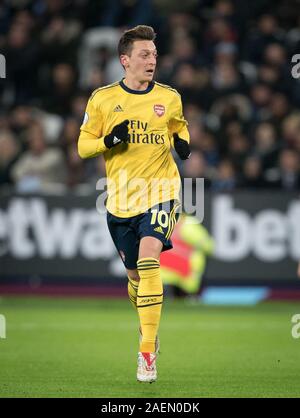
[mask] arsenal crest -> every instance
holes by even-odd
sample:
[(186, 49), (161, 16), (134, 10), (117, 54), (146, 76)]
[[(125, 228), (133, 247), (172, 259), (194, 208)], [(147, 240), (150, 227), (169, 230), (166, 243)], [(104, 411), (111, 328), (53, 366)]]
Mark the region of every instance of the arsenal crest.
[(164, 115), (165, 111), (165, 107), (163, 105), (157, 104), (155, 105), (154, 106), (154, 111), (157, 115), (158, 116), (160, 117)]

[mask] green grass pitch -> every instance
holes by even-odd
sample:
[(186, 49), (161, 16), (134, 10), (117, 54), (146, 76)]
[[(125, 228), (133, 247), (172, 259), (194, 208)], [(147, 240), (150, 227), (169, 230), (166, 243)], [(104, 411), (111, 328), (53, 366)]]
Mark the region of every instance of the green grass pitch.
[(268, 302), (252, 307), (218, 307), (188, 304), (183, 301), (176, 302), (166, 299), (160, 328), (161, 352), (158, 362), (158, 381), (151, 385), (136, 382), (136, 361), (138, 345), (138, 323), (136, 314), (127, 300), (31, 298), (1, 297), (0, 302), (0, 313), (6, 316), (6, 339), (0, 339), (0, 397), (147, 397), (182, 397), (186, 398), (211, 397), (300, 397), (300, 339), (293, 339), (291, 333), (291, 317), (300, 311), (300, 304)]

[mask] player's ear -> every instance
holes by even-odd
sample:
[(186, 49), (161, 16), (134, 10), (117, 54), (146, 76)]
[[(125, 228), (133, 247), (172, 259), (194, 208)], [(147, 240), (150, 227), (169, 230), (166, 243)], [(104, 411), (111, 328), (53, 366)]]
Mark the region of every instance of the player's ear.
[(123, 55), (120, 56), (120, 61), (121, 65), (125, 68), (127, 68), (129, 63), (128, 55), (123, 54)]

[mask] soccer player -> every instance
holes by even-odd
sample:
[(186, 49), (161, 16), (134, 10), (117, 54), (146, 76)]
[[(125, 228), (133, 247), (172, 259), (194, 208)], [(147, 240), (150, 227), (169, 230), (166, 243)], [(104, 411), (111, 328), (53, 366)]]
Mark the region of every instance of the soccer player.
[(157, 379), (156, 360), (158, 349), (158, 340), (157, 336), (163, 299), (163, 287), (160, 275), (160, 252), (173, 248), (170, 239), (174, 226), (178, 219), (180, 182), (178, 170), (170, 151), (172, 146), (182, 160), (187, 159), (190, 153), (187, 123), (183, 116), (181, 99), (177, 91), (168, 86), (153, 81), (157, 58), (157, 51), (154, 43), (155, 35), (153, 28), (145, 25), (140, 25), (132, 29), (125, 31), (119, 42), (118, 49), (120, 62), (125, 71), (125, 76), (122, 80), (98, 89), (93, 92), (88, 102), (78, 143), (78, 153), (83, 158), (91, 158), (103, 154), (106, 166), (108, 199), (106, 203), (108, 227), (114, 243), (125, 266), (128, 278), (128, 291), (130, 300), (137, 310), (140, 322), (140, 343), (138, 355), (137, 380), (143, 382), (152, 382)]

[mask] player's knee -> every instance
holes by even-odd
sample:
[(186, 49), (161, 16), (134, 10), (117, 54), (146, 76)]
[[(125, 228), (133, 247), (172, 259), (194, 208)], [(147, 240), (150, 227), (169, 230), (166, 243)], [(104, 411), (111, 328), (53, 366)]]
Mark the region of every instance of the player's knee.
[(127, 275), (133, 280), (139, 282), (140, 280), (139, 274), (137, 270), (138, 269), (132, 270), (127, 269)]
[(139, 254), (139, 259), (144, 258), (151, 257), (159, 260), (163, 245), (161, 241), (154, 237), (147, 236), (142, 238), (140, 243)]

